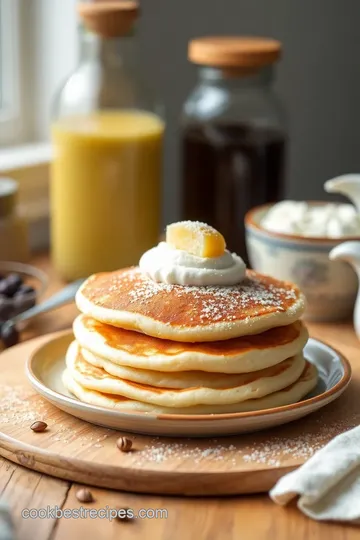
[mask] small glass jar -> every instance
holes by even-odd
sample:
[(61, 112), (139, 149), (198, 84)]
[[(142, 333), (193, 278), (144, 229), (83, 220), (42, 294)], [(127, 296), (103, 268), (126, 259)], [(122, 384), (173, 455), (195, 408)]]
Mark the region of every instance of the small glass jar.
[(199, 66), (197, 84), (184, 105), (182, 120), (182, 219), (199, 220), (212, 225), (224, 235), (230, 250), (238, 253), (247, 261), (245, 238), (244, 216), (251, 207), (261, 204), (280, 200), (284, 195), (284, 169), (287, 132), (285, 113), (281, 102), (273, 90), (273, 65), (280, 56), (281, 46), (276, 40), (255, 38), (219, 38), (197, 38), (189, 43), (189, 59)]
[(157, 243), (161, 220), (162, 145), (164, 126), (157, 100), (142, 82), (135, 62), (135, 25), (138, 14), (138, 3), (131, 1), (114, 1), (110, 2), (79, 2), (78, 9), (83, 25), (81, 32), (81, 60), (77, 69), (68, 79), (56, 98), (52, 131), (54, 154), (51, 182), (51, 238), (53, 262), (60, 275), (68, 281), (102, 271), (109, 271), (136, 264), (142, 253)]

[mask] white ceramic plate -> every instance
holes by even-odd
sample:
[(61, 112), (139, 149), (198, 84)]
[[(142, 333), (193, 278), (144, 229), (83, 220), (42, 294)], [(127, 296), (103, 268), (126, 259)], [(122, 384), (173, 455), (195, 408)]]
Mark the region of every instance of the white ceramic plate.
[(137, 433), (156, 435), (196, 437), (230, 435), (261, 430), (294, 421), (323, 407), (339, 397), (348, 385), (351, 377), (351, 368), (347, 360), (339, 353), (326, 344), (314, 339), (310, 339), (305, 349), (305, 357), (317, 367), (319, 374), (318, 386), (304, 400), (291, 405), (253, 412), (206, 415), (191, 415), (161, 414), (138, 412), (121, 412), (106, 408), (86, 404), (80, 401), (69, 393), (62, 384), (62, 373), (65, 368), (65, 353), (68, 346), (73, 339), (73, 334), (70, 332), (54, 338), (40, 347), (28, 360), (26, 369), (28, 378), (32, 386), (46, 399), (59, 408), (68, 413), (91, 423), (111, 428)]

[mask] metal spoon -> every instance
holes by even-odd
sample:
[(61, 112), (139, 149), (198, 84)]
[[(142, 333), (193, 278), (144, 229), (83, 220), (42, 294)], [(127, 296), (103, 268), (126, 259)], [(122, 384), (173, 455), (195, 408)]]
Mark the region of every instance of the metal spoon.
[(49, 311), (71, 302), (74, 300), (77, 291), (84, 281), (84, 279), (80, 279), (66, 286), (60, 291), (52, 296), (48, 299), (41, 303), (15, 316), (7, 321), (4, 326), (11, 326), (30, 319), (38, 315)]

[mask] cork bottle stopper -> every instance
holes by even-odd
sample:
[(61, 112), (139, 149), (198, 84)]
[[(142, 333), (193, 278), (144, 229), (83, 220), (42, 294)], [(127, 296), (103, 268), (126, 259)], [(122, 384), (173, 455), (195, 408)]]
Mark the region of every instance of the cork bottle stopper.
[(281, 54), (281, 43), (275, 39), (256, 37), (249, 37), (214, 36), (193, 39), (189, 44), (188, 53), (189, 60), (196, 64), (226, 68), (257, 69), (275, 63), (279, 58)]
[(104, 38), (112, 38), (127, 35), (131, 30), (139, 14), (139, 5), (137, 1), (129, 0), (94, 0), (90, 2), (80, 2), (77, 7), (78, 13), (86, 28)]

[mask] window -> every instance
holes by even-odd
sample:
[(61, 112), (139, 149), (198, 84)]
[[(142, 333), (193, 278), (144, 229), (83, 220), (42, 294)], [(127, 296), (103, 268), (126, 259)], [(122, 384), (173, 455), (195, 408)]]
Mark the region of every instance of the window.
[(14, 143), (21, 135), (20, 117), (21, 113), (20, 108), (20, 77), (19, 54), (19, 0), (0, 0), (0, 143), (1, 145)]
[(50, 111), (53, 97), (59, 86), (73, 69), (77, 58), (77, 45), (76, 0), (0, 0), (0, 147), (32, 143), (47, 140), (49, 131)]
[(52, 156), (51, 147), (48, 143), (51, 118), (51, 105), (56, 91), (76, 65), (78, 49), (76, 6), (76, 0), (0, 0), (0, 176), (8, 176), (15, 179), (19, 186), (18, 204), (29, 222), (31, 244), (33, 248), (44, 248), (48, 238), (48, 217), (49, 211), (48, 192), (49, 164)]

